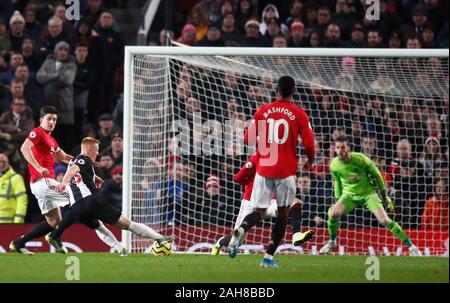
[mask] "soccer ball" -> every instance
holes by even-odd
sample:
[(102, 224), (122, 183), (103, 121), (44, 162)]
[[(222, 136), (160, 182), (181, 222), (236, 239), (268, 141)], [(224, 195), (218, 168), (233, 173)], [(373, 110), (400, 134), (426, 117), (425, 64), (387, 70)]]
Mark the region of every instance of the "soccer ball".
[(172, 252), (172, 245), (171, 243), (166, 241), (162, 242), (159, 245), (157, 241), (154, 241), (151, 247), (151, 251), (153, 255), (158, 256), (167, 256), (171, 254)]

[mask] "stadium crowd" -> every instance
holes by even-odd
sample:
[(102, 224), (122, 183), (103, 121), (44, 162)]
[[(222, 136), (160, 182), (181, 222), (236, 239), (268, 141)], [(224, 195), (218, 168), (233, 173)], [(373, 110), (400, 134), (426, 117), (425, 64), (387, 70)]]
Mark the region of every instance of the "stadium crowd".
[[(22, 204), (17, 223), (41, 220), (39, 210), (29, 190), (27, 170), (19, 150), (22, 142), (32, 128), (38, 125), (39, 108), (43, 105), (55, 105), (60, 112), (58, 124), (53, 135), (66, 152), (78, 155), (80, 138), (87, 135), (101, 140), (99, 161), (104, 165), (97, 173), (103, 178), (112, 203), (120, 206), (122, 185), (123, 57), (124, 51), (120, 28), (110, 10), (118, 5), (115, 1), (82, 0), (82, 19), (73, 23), (64, 19), (66, 7), (55, 1), (1, 1), (0, 7), (0, 184), (9, 190), (12, 183), (11, 173), (24, 177), (24, 182), (15, 181), (12, 192), (0, 192), (0, 219), (3, 205)], [(317, 165), (312, 173), (298, 176), (298, 197), (303, 201), (305, 226), (323, 226), (327, 209), (333, 202), (332, 184), (327, 165), (333, 156), (333, 142), (340, 134), (348, 134), (354, 149), (365, 153), (375, 160), (384, 174), (397, 209), (395, 219), (405, 227), (448, 228), (448, 92), (431, 99), (404, 97), (393, 102), (384, 97), (386, 92), (395, 94), (395, 85), (382, 78), (372, 84), (384, 94), (347, 95), (341, 92), (305, 86), (299, 88), (296, 100), (310, 115), (318, 144)], [(189, 46), (303, 47), (448, 48), (448, 1), (430, 0), (380, 0), (380, 21), (365, 18), (364, 1), (352, 0), (291, 1), (219, 0), (201, 0), (187, 12), (175, 11), (172, 39)], [(169, 138), (169, 151), (161, 151), (162, 132), (154, 127), (162, 124), (163, 109), (159, 106), (149, 118), (143, 131), (150, 147), (142, 167), (148, 177), (141, 179), (136, 202), (149, 223), (158, 222), (223, 225), (230, 224), (238, 213), (242, 191), (233, 181), (233, 175), (246, 160), (246, 156), (180, 156), (175, 153), (176, 139)], [(231, 120), (235, 128), (241, 128), (258, 106), (275, 98), (275, 88), (271, 79), (250, 79), (231, 74), (202, 74), (198, 71), (179, 68), (174, 79), (174, 116), (190, 121), (194, 112), (201, 111), (202, 119)], [(442, 72), (441, 60), (432, 58), (424, 63), (430, 70), (428, 81), (448, 82), (448, 71)], [(357, 61), (346, 57), (342, 64), (347, 70), (335, 80), (341, 84), (351, 77), (353, 86), (358, 83), (358, 73), (350, 74)], [(148, 79), (144, 74), (135, 76), (135, 99), (143, 98)], [(166, 30), (148, 36), (149, 45), (167, 45)], [(347, 224), (372, 224), (367, 213), (358, 213), (348, 218)], [(59, 178), (65, 173), (65, 167), (59, 164), (55, 169)], [(28, 203), (21, 198), (23, 186), (27, 187)], [(168, 178), (156, 179), (152, 176), (161, 176), (168, 167)], [(200, 139), (207, 134), (195, 133)], [(167, 153), (168, 159), (160, 159)]]

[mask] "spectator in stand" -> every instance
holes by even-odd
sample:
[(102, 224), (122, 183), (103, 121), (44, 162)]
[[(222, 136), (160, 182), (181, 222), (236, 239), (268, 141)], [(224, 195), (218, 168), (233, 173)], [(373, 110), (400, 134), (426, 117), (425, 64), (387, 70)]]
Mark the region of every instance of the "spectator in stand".
[(11, 43), (11, 50), (14, 51), (20, 51), (21, 49), (22, 41), (25, 36), (25, 20), (23, 16), (21, 15), (19, 11), (15, 11), (13, 15), (11, 17), (9, 22), (10, 28), (10, 32), (9, 39)]
[(9, 111), (1, 114), (0, 119), (0, 139), (12, 144), (17, 150), (20, 150), (21, 145), (35, 125), (33, 118), (32, 111), (28, 108), (25, 98), (14, 98)]
[(202, 191), (197, 200), (195, 206), (195, 220), (198, 225), (208, 224), (222, 226), (231, 221), (233, 212), (232, 209), (232, 205), (226, 203), (225, 189), (220, 185), (220, 181), (216, 175), (212, 174), (207, 179), (204, 186), (204, 191)]
[(249, 20), (245, 25), (245, 36), (242, 40), (240, 44), (243, 47), (262, 47), (266, 46), (261, 36), (260, 35), (259, 29), (259, 25), (258, 21), (254, 20)]
[(110, 150), (114, 160), (114, 165), (122, 165), (123, 161), (123, 139), (120, 133), (119, 134), (118, 132), (113, 134), (111, 142)]
[(11, 51), (11, 42), (9, 38), (9, 33), (7, 27), (7, 23), (4, 19), (0, 18), (0, 56), (3, 56)]
[(74, 39), (75, 38), (73, 34), (69, 34), (63, 31), (63, 20), (56, 16), (52, 16), (48, 21), (48, 29), (42, 33), (40, 45), (40, 51), (44, 57), (48, 55), (53, 53), (57, 44), (62, 41), (66, 42), (69, 46), (69, 48), (73, 49)]
[(286, 20), (285, 24), (289, 27), (291, 27), (291, 32), (292, 30), (292, 24), (295, 22), (299, 22), (301, 23), (303, 19), (303, 12), (304, 14), (303, 8), (304, 4), (302, 0), (293, 0), (290, 7), (289, 12), (289, 16)]
[(412, 160), (414, 159), (410, 142), (406, 139), (401, 139), (397, 144), (396, 150), (397, 154), (396, 158), (390, 162), (390, 164), (388, 172), (393, 176), (394, 176), (400, 173), (401, 168), (401, 164), (403, 161)]
[(97, 138), (100, 142), (100, 151), (104, 150), (110, 146), (111, 144), (112, 138), (115, 133), (119, 132), (119, 131), (114, 125), (113, 118), (111, 114), (107, 113), (103, 113), (98, 119), (98, 123), (99, 129), (97, 133)]
[(291, 47), (306, 47), (307, 45), (307, 41), (304, 33), (305, 29), (303, 23), (299, 21), (294, 21), (291, 26), (290, 37), (288, 42), (288, 46)]
[(208, 28), (207, 34), (205, 38), (199, 42), (198, 42), (197, 46), (210, 47), (223, 47), (225, 44), (221, 36), (222, 35), (219, 23), (211, 23), (210, 21)]
[(419, 162), (421, 163), (425, 170), (425, 174), (432, 177), (434, 174), (434, 170), (438, 168), (440, 162), (444, 160), (441, 154), (439, 141), (435, 137), (430, 137), (425, 141), (425, 145), (423, 153), (418, 158)]
[(278, 36), (283, 34), (281, 30), (281, 23), (279, 19), (275, 18), (272, 18), (267, 21), (267, 29), (265, 33), (262, 38), (266, 45), (271, 46), (273, 45), (274, 38)]
[(445, 179), (438, 179), (435, 183), (434, 192), (434, 196), (430, 198), (426, 201), (425, 207), (423, 213), (421, 217), (421, 229), (448, 230), (449, 225), (448, 190), (448, 186)]
[(14, 77), (16, 67), (25, 62), (24, 61), (22, 54), (19, 52), (11, 51), (10, 56), (9, 68), (5, 71), (0, 74), (0, 82), (1, 82), (5, 85), (9, 85), (11, 81)]
[(54, 131), (52, 135), (57, 139), (61, 147), (66, 150), (72, 150), (76, 144), (74, 140), (74, 111), (73, 88), (73, 84), (76, 74), (76, 66), (75, 59), (69, 54), (70, 48), (69, 43), (62, 41), (55, 45), (54, 55), (49, 55), (40, 69), (37, 74), (37, 81), (44, 87), (43, 105), (50, 105), (54, 106), (59, 110), (58, 121), (58, 126)]
[(375, 30), (370, 30), (367, 35), (367, 47), (370, 48), (382, 48), (383, 46), (383, 42), (382, 37), (379, 31), (374, 29)]
[(414, 160), (403, 160), (401, 163), (399, 168), (400, 172), (393, 177), (393, 186), (395, 191), (394, 202), (395, 200), (396, 209), (395, 214), (401, 218), (396, 222), (403, 222), (402, 226), (407, 226), (411, 228), (417, 228), (419, 224), (419, 219), (422, 213), (425, 204), (426, 194), (426, 182), (421, 170), (420, 164)]
[(232, 12), (228, 12), (223, 15), (221, 31), (222, 31), (221, 37), (225, 44), (228, 41), (232, 41), (238, 44), (241, 40), (242, 35), (238, 30), (236, 26), (236, 22), (234, 14)]
[(63, 32), (67, 35), (72, 35), (74, 32), (74, 28), (72, 24), (67, 20), (66, 15), (66, 6), (63, 4), (61, 3), (54, 6), (54, 16), (58, 17), (59, 18), (63, 21)]
[(13, 79), (9, 87), (9, 91), (5, 94), (4, 98), (1, 100), (0, 105), (1, 113), (8, 111), (12, 102), (15, 98), (23, 98), (24, 96), (24, 86), (23, 82), (15, 79)]
[(28, 65), (29, 71), (33, 74), (33, 78), (41, 66), (43, 62), (41, 54), (37, 51), (35, 39), (34, 41), (32, 37), (27, 36), (23, 39), (21, 51), (23, 58), (24, 62)]
[(273, 43), (272, 47), (279, 48), (284, 48), (288, 47), (288, 43), (286, 37), (281, 34), (280, 34), (273, 37)]
[(435, 33), (432, 27), (428, 25), (429, 26), (426, 26), (421, 34), (422, 48), (437, 48), (437, 46), (435, 42)]
[(119, 209), (122, 209), (122, 179), (123, 171), (122, 166), (114, 166), (111, 171), (111, 179), (105, 181), (102, 187), (101, 191), (104, 197), (106, 202)]
[(106, 10), (101, 13), (99, 25), (94, 29), (100, 36), (100, 40), (99, 44), (101, 49), (99, 67), (101, 67), (101, 71), (95, 81), (97, 89), (93, 97), (97, 102), (96, 110), (95, 112), (97, 115), (104, 112), (112, 112), (115, 106), (116, 98), (116, 74), (119, 68), (123, 64), (124, 56), (124, 46), (121, 35), (113, 27), (114, 18), (111, 11)]
[(413, 35), (417, 36), (421, 35), (423, 31), (428, 23), (428, 19), (427, 12), (426, 8), (421, 4), (417, 4), (413, 10), (412, 15), (412, 23), (405, 25), (402, 27), (402, 31), (404, 39), (408, 37)]
[(339, 48), (344, 47), (341, 37), (341, 31), (340, 26), (334, 23), (330, 23), (327, 28), (325, 35), (324, 47), (333, 48)]
[(312, 181), (308, 175), (301, 175), (297, 180), (297, 193), (296, 198), (300, 200), (302, 205), (302, 226), (314, 227), (315, 226), (319, 227), (325, 225), (326, 208), (332, 204), (331, 196), (320, 195), (316, 189), (321, 188), (321, 181)]
[(377, 149), (378, 145), (376, 136), (373, 134), (366, 133), (366, 134), (362, 136), (361, 148), (361, 152), (371, 159), (373, 160), (378, 157), (377, 156)]
[(178, 42), (189, 46), (193, 46), (195, 44), (196, 38), (196, 29), (194, 25), (189, 23), (183, 27), (182, 32), (180, 38), (176, 41)]
[(10, 166), (8, 157), (4, 154), (0, 152), (0, 223), (24, 223), (25, 216), (27, 211), (28, 200), (24, 181), (22, 176), (14, 171), (14, 169)]
[(366, 39), (364, 30), (362, 25), (358, 23), (353, 26), (353, 27), (350, 32), (350, 41), (346, 43), (347, 47), (354, 48), (361, 48), (365, 47), (366, 43)]
[(407, 37), (406, 44), (406, 48), (411, 49), (416, 49), (421, 48), (421, 43), (418, 37), (416, 36), (412, 36), (408, 38)]
[(280, 31), (283, 35), (288, 36), (289, 32), (289, 29), (285, 24), (281, 23), (280, 15), (276, 6), (272, 4), (268, 4), (263, 10), (261, 18), (260, 28), (259, 29), (262, 36), (266, 36), (266, 34), (269, 29), (269, 23), (275, 21), (276, 24), (273, 24), (273, 26), (277, 26), (279, 27), (277, 31), (277, 32), (274, 31), (277, 29), (272, 29), (272, 32), (268, 34), (270, 35), (268, 36), (273, 36), (280, 33)]
[(87, 20), (83, 18), (77, 23), (75, 31), (75, 40), (77, 45), (83, 45), (88, 47), (88, 51), (89, 55), (88, 58), (89, 62), (92, 66), (96, 66), (100, 64), (100, 38), (98, 34), (92, 30), (92, 28)]
[(99, 19), (104, 9), (103, 5), (102, 4), (102, 0), (87, 0), (87, 6), (86, 10), (82, 13), (83, 19), (88, 23), (91, 28), (95, 26), (95, 25)]
[(256, 19), (256, 15), (254, 13), (254, 9), (251, 1), (249, 0), (239, 0), (238, 3), (237, 7), (236, 20), (236, 26), (239, 31), (239, 32), (244, 33), (247, 22), (251, 19), (254, 20)]
[(200, 3), (196, 5), (191, 9), (191, 10), (188, 17), (187, 23), (194, 25), (196, 28), (196, 42), (198, 42), (204, 39), (208, 31), (209, 18), (208, 11), (204, 9), (204, 8)]
[(402, 41), (400, 33), (397, 31), (393, 31), (390, 35), (388, 40), (388, 44), (389, 48), (401, 48), (402, 46)]
[(96, 170), (97, 175), (105, 181), (111, 178), (111, 172), (114, 166), (114, 160), (113, 156), (111, 152), (107, 150), (105, 150), (100, 153), (99, 163), (100, 161), (101, 167), (97, 169)]
[(330, 9), (326, 6), (322, 6), (318, 9), (317, 16), (317, 26), (315, 27), (315, 31), (319, 32), (320, 38), (324, 36), (329, 24), (331, 21), (331, 14)]
[(73, 84), (74, 90), (74, 111), (75, 129), (75, 133), (76, 141), (80, 141), (82, 138), (82, 134), (84, 126), (87, 121), (87, 108), (89, 92), (89, 89), (93, 83), (95, 70), (94, 70), (87, 60), (89, 54), (88, 47), (84, 45), (77, 45), (74, 53), (77, 67), (76, 76)]
[(209, 22), (216, 22), (220, 21), (221, 15), (221, 2), (224, 0), (219, 1), (211, 0), (201, 0), (199, 4), (208, 14), (209, 16)]
[(40, 23), (37, 19), (36, 13), (36, 9), (35, 5), (29, 5), (25, 8), (24, 15), (25, 20), (26, 24), (25, 27), (25, 31), (29, 37), (30, 36), (35, 41), (39, 41), (40, 37), (41, 37), (42, 27)]
[(40, 90), (34, 78), (30, 74), (28, 67), (25, 63), (19, 65), (16, 69), (15, 74), (15, 79), (23, 83), (24, 85), (23, 95), (28, 105), (31, 109), (36, 121), (38, 120), (39, 113), (41, 106), (42, 102), (42, 98)]
[(55, 174), (56, 178), (55, 176), (56, 181), (61, 182), (67, 170), (67, 166), (59, 164), (56, 164), (54, 168)]
[(318, 31), (312, 31), (309, 37), (308, 46), (309, 47), (321, 47), (322, 43), (322, 38), (319, 33)]

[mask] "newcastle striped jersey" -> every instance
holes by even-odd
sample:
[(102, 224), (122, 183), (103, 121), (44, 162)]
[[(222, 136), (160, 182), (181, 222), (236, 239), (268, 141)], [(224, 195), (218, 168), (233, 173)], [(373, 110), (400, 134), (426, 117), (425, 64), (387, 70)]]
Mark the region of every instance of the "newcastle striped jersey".
[(95, 172), (93, 164), (90, 158), (86, 156), (82, 155), (78, 155), (69, 162), (69, 168), (74, 165), (78, 166), (80, 170), (72, 179), (68, 187), (69, 197), (71, 205), (84, 198), (96, 193), (97, 191), (95, 184)]

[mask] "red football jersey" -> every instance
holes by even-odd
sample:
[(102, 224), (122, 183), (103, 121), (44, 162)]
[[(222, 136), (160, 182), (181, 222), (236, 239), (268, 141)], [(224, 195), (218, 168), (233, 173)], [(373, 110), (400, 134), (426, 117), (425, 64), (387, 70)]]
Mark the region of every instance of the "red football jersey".
[[(37, 162), (43, 167), (48, 169), (50, 174), (49, 178), (55, 179), (56, 177), (54, 170), (55, 159), (55, 155), (60, 149), (55, 139), (41, 127), (37, 127), (29, 133), (28, 138), (34, 145), (32, 149), (32, 152)], [(28, 164), (29, 169), (31, 177), (30, 183), (34, 183), (38, 178), (43, 178), (44, 176), (35, 170), (35, 169), (32, 165)]]
[(265, 104), (258, 109), (254, 115), (252, 122), (247, 130), (245, 137), (246, 143), (257, 143), (257, 150), (259, 154), (259, 159), (257, 167), (257, 173), (262, 176), (268, 178), (285, 178), (296, 174), (298, 169), (298, 157), (297, 152), (298, 138), (299, 134), (308, 157), (314, 158), (315, 152), (315, 148), (314, 135), (310, 125), (308, 116), (303, 110), (290, 102), (285, 100), (279, 100), (269, 104)]
[(235, 182), (239, 183), (240, 185), (244, 186), (244, 191), (243, 200), (247, 200), (250, 201), (250, 199), (253, 187), (253, 184), (256, 172), (257, 159), (258, 155), (254, 153), (254, 155), (250, 157), (246, 163), (241, 168), (234, 178)]

